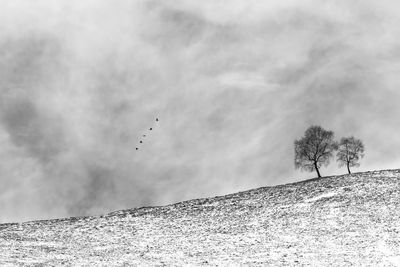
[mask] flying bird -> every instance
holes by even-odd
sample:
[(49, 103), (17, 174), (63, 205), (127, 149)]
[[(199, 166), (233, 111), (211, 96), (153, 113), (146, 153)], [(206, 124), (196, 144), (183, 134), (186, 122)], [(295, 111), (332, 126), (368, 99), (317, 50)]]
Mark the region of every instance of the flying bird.
[[(156, 119), (155, 117), (155, 121), (158, 122), (159, 120), (158, 116)], [(141, 144), (144, 142), (141, 140), (139, 140), (139, 143)], [(146, 137), (146, 134), (143, 134), (142, 136), (143, 138)], [(153, 127), (149, 128), (150, 131), (154, 130), (153, 129)], [(139, 147), (136, 147), (136, 150), (139, 150), (140, 145)]]

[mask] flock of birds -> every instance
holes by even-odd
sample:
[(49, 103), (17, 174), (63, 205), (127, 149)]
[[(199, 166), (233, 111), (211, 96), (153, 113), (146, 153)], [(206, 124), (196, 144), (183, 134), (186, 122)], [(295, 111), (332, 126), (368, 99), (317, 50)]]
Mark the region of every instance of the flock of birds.
[[(148, 131), (152, 131), (154, 126), (152, 127), (150, 127)], [(139, 144), (136, 148), (136, 151), (139, 150), (139, 146), (140, 146)], [(160, 120), (158, 118), (155, 119), (156, 123)], [(146, 134), (143, 134), (142, 137), (145, 138), (146, 136)], [(143, 140), (140, 140), (139, 143), (142, 144), (143, 142)]]

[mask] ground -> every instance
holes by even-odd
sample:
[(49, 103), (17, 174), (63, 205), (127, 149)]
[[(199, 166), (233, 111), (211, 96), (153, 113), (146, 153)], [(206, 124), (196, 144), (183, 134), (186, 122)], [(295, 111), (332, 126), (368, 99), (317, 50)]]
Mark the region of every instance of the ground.
[(11, 224), (0, 224), (0, 266), (150, 266), (210, 265), (215, 266), (235, 265), (286, 266), (400, 266), (400, 170), (387, 170), (328, 177), (272, 187), (265, 187), (229, 195), (203, 199), (197, 199), (166, 206), (123, 210), (100, 216), (82, 217)]

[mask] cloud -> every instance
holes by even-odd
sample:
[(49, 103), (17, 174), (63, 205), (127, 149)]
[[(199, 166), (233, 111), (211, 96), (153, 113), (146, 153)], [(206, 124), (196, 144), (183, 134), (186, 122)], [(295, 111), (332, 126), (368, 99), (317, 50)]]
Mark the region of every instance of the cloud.
[[(113, 210), (145, 205), (160, 205), (192, 198), (225, 194), (254, 187), (289, 182), (314, 175), (295, 171), (293, 165), (293, 140), (301, 136), (309, 125), (318, 124), (335, 131), (337, 137), (353, 135), (364, 140), (367, 152), (359, 170), (395, 167), (400, 156), (394, 148), (398, 142), (395, 136), (398, 110), (397, 73), (399, 69), (398, 28), (399, 17), (392, 1), (354, 3), (339, 1), (327, 3), (288, 1), (149, 1), (47, 1), (31, 2), (21, 1), (4, 1), (0, 14), (0, 195), (1, 222), (102, 213)], [(342, 172), (332, 163), (322, 174)]]
[(275, 90), (277, 85), (265, 83), (266, 82), (263, 76), (259, 74), (255, 74), (251, 72), (230, 72), (221, 75), (217, 78), (222, 86), (230, 87), (234, 87), (247, 90)]

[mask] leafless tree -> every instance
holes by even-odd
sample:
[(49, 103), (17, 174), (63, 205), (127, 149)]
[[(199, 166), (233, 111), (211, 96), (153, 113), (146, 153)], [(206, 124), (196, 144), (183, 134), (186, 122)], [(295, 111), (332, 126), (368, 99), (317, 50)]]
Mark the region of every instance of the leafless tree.
[(311, 126), (305, 131), (305, 136), (298, 140), (295, 140), (294, 144), (295, 146), (295, 166), (297, 170), (299, 168), (308, 171), (316, 171), (318, 176), (318, 177), (322, 177), (319, 170), (322, 165), (328, 165), (331, 157), (333, 157), (333, 153), (337, 148), (337, 143), (333, 140), (334, 136), (333, 131), (328, 131), (324, 129), (320, 126)]
[(361, 140), (357, 139), (352, 136), (350, 137), (342, 138), (340, 141), (337, 154), (337, 161), (339, 162), (339, 166), (342, 167), (342, 166), (346, 166), (349, 174), (351, 174), (350, 167), (358, 167), (360, 166), (359, 161), (364, 155), (364, 146)]

